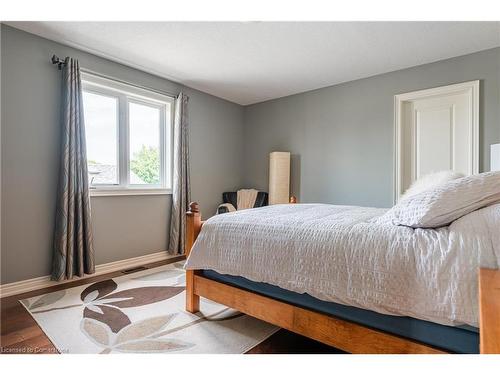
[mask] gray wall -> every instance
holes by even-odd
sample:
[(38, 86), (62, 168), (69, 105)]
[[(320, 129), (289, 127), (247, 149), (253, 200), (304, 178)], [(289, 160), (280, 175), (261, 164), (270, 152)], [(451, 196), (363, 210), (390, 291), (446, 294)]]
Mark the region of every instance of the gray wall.
[(387, 207), (392, 205), (393, 153), (393, 98), (395, 94), (477, 79), (481, 79), (480, 132), (480, 166), (482, 171), (489, 171), (489, 145), (500, 141), (499, 105), (500, 49), (494, 49), (350, 82), (253, 105), (246, 107), (244, 115), (244, 185), (268, 190), (268, 154), (272, 151), (290, 151), (292, 155), (292, 193), (296, 194), (301, 202), (317, 202)]
[[(83, 67), (124, 80), (177, 94), (182, 88), (190, 97), (189, 108), (190, 130), (192, 197), (199, 201), (205, 215), (214, 213), (222, 192), (240, 187), (241, 150), (243, 135), (243, 107), (172, 82), (21, 31), (2, 24), (1, 29), (1, 127), (2, 196), (1, 284), (50, 274), (51, 246), (55, 206), (55, 196), (59, 163), (59, 118), (61, 73), (49, 61), (52, 55), (77, 57)], [(166, 250), (170, 215), (171, 196), (96, 197), (91, 198), (97, 264), (109, 262)]]

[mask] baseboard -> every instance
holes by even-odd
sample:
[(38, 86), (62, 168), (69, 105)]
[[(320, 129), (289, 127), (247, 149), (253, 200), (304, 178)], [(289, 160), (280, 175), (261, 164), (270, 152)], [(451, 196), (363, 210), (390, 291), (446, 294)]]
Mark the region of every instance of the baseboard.
[(81, 277), (76, 277), (70, 280), (59, 281), (52, 281), (49, 276), (44, 276), (6, 284), (0, 284), (0, 298), (6, 297), (48, 287), (91, 277), (143, 265), (173, 258), (179, 255), (172, 255), (164, 251), (159, 252), (137, 257), (117, 261), (103, 264), (97, 265), (94, 274)]

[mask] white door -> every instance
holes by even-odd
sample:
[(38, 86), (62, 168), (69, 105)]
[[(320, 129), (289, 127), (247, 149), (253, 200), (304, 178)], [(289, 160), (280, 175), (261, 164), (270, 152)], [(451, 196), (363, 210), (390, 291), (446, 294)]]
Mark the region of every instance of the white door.
[(397, 147), (398, 169), (396, 173), (397, 178), (396, 185), (397, 194), (396, 199), (418, 178), (429, 173), (446, 170), (452, 170), (466, 174), (478, 173), (478, 155), (477, 112), (478, 108), (474, 106), (474, 94), (478, 95), (473, 88), (478, 88), (478, 81), (474, 81), (471, 85), (464, 87), (467, 83), (399, 95), (395, 98), (399, 108), (397, 121), (399, 147)]

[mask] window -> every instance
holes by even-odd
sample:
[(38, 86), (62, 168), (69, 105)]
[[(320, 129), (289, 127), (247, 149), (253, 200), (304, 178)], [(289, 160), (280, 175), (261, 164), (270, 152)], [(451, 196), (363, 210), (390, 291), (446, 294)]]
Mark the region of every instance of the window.
[(171, 134), (173, 99), (155, 92), (85, 73), (82, 78), (83, 88), (83, 104), (84, 110), (89, 180), (92, 195), (155, 194), (169, 192), (171, 187)]
[(88, 91), (83, 92), (85, 126), (87, 151), (87, 159), (89, 175), (89, 181), (91, 186), (104, 185), (114, 185), (119, 184), (118, 175), (118, 102), (116, 98), (93, 93)]

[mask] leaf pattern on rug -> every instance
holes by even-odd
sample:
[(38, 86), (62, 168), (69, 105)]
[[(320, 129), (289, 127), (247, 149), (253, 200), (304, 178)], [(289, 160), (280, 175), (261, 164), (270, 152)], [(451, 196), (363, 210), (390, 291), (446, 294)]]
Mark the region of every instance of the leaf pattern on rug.
[(163, 316), (155, 317), (148, 319), (143, 320), (124, 328), (117, 336), (116, 344), (122, 344), (126, 342), (132, 341), (138, 338), (149, 337), (155, 333), (159, 332), (171, 322), (177, 314), (174, 313)]
[(101, 313), (91, 309), (88, 305), (84, 310), (83, 314), (83, 318), (93, 319), (105, 324), (109, 327), (111, 331), (115, 333), (119, 331), (123, 328), (130, 324), (131, 322), (127, 315), (120, 310), (120, 309), (104, 305), (96, 306), (92, 306), (101, 309)]
[(63, 298), (66, 294), (66, 290), (62, 290), (47, 294), (46, 294), (33, 301), (32, 303), (27, 299), (21, 301), (28, 310), (32, 310), (43, 307), (49, 306), (55, 303)]
[(176, 339), (160, 338), (152, 337), (157, 334), (170, 324), (177, 314), (169, 314), (169, 315), (154, 317), (130, 324), (116, 333), (112, 332), (109, 327), (101, 322), (87, 318), (82, 319), (81, 328), (82, 332), (94, 343), (104, 349), (101, 354), (106, 354), (113, 351), (126, 352), (137, 352), (141, 353), (178, 351), (188, 349), (194, 346), (194, 344)]
[(93, 300), (97, 299), (112, 292), (117, 289), (117, 285), (115, 281), (111, 279), (91, 284), (85, 289), (81, 293), (80, 297), (83, 302), (87, 302), (89, 300), (88, 296), (91, 295)]
[(105, 324), (110, 328), (112, 332), (116, 333), (131, 323), (127, 315), (119, 309), (124, 308), (137, 307), (154, 303), (171, 298), (185, 290), (185, 287), (175, 286), (156, 286), (127, 289), (118, 292), (114, 292), (118, 287), (116, 283), (111, 279), (92, 284), (82, 291), (80, 297), (85, 307), (83, 313), (83, 317), (93, 319)]
[(110, 305), (121, 308), (136, 307), (157, 302), (171, 298), (184, 291), (186, 287), (172, 286), (154, 286), (150, 287), (144, 287), (129, 289), (118, 292), (105, 296), (107, 299), (101, 299), (99, 303)]

